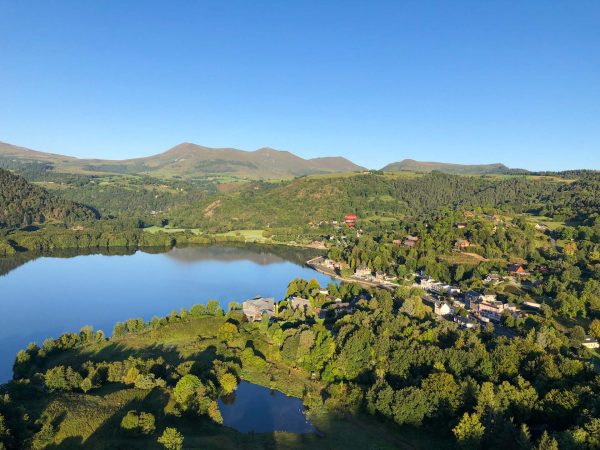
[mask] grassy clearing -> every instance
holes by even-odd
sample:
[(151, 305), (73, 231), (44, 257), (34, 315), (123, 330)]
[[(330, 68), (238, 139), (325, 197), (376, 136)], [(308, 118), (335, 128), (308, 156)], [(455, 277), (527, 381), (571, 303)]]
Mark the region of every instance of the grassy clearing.
[(264, 230), (260, 229), (256, 229), (252, 230), (234, 230), (229, 232), (217, 234), (217, 236), (237, 237), (241, 237), (245, 238), (246, 242), (265, 242), (269, 240), (263, 236)]
[(533, 224), (539, 224), (545, 226), (549, 229), (553, 231), (559, 228), (566, 226), (565, 221), (557, 221), (551, 218), (544, 216), (536, 216), (529, 214), (524, 214), (523, 216), (525, 220)]
[(191, 232), (196, 235), (204, 234), (202, 230), (198, 228), (175, 228), (167, 226), (168, 227), (160, 227), (155, 225), (150, 227), (144, 228), (144, 231), (154, 234), (159, 232), (172, 233)]

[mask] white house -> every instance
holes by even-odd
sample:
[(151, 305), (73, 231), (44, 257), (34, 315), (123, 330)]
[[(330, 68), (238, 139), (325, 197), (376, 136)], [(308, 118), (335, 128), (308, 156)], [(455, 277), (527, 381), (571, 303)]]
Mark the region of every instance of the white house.
[(591, 337), (586, 337), (582, 343), (582, 346), (589, 349), (596, 349), (600, 347), (600, 346), (599, 342), (595, 339)]
[(436, 315), (445, 316), (450, 314), (451, 313), (451, 309), (447, 302), (437, 301), (434, 304), (434, 311)]

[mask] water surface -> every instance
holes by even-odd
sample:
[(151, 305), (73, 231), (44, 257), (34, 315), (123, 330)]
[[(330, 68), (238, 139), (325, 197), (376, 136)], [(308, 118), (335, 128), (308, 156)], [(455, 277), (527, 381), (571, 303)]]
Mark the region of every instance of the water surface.
[(314, 427), (306, 417), (304, 405), (300, 399), (288, 396), (278, 391), (242, 381), (235, 392), (229, 396), (219, 400), (219, 406), (223, 419), (223, 424), (241, 432), (268, 433), (276, 431), (282, 431), (296, 433), (310, 433), (315, 431)]
[(302, 264), (311, 254), (282, 247), (250, 246), (204, 246), (199, 247), (176, 248), (164, 253), (153, 254), (140, 251), (131, 254), (115, 255), (92, 254), (67, 257), (42, 257), (31, 260), (4, 260), (0, 266), (6, 268), (0, 278), (0, 383), (12, 378), (12, 366), (16, 352), (31, 342), (41, 343), (46, 337), (56, 337), (65, 332), (76, 332), (86, 324), (110, 334), (115, 323), (133, 317), (141, 317), (149, 321), (154, 315), (163, 316), (175, 310), (216, 298), (225, 309), (230, 301), (241, 301), (259, 295), (283, 298), (289, 282), (296, 277), (315, 278), (324, 286), (332, 280)]

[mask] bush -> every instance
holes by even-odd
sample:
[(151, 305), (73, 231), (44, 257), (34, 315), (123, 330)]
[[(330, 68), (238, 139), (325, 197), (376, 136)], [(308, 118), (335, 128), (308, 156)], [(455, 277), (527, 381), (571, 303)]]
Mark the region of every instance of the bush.
[(162, 435), (156, 440), (163, 445), (167, 450), (180, 450), (183, 448), (183, 444), (184, 438), (182, 434), (178, 432), (175, 428), (166, 428)]
[(130, 409), (121, 421), (121, 428), (130, 433), (137, 434), (152, 434), (155, 430), (155, 418), (153, 414), (141, 411), (138, 415), (138, 412)]
[(188, 374), (182, 377), (177, 383), (173, 392), (173, 395), (176, 401), (182, 406), (183, 410), (187, 410), (192, 406), (195, 399), (197, 390), (203, 386), (200, 380), (197, 376)]
[(229, 394), (233, 392), (237, 387), (237, 379), (233, 374), (229, 373), (224, 373), (219, 379), (219, 383), (221, 386), (225, 394)]
[(58, 366), (45, 371), (44, 379), (46, 387), (51, 390), (57, 390), (70, 391), (81, 387), (83, 379), (81, 375), (70, 367)]

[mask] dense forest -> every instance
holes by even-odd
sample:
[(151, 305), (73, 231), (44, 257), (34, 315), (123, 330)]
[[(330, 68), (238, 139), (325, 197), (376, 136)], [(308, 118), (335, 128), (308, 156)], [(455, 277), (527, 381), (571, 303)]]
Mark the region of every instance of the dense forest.
[(97, 217), (96, 212), (92, 209), (51, 194), (44, 189), (31, 184), (21, 177), (6, 170), (0, 169), (0, 227), (22, 227), (30, 225), (56, 222), (65, 223), (73, 223), (79, 221), (91, 220)]
[[(29, 347), (17, 355), (13, 381), (4, 387), (0, 406), (0, 440), (7, 448), (50, 448), (64, 441), (75, 447), (81, 444), (81, 422), (92, 423), (84, 434), (91, 448), (109, 445), (148, 449), (167, 442), (180, 449), (182, 440), (200, 448), (251, 444), (249, 438), (221, 428), (218, 400), (244, 379), (300, 397), (325, 436), (303, 437), (302, 446), (336, 448), (399, 448), (398, 429), (415, 449), (424, 443), (414, 436), (426, 431), (438, 448), (593, 449), (600, 447), (598, 355), (581, 345), (587, 337), (600, 338), (600, 174), (591, 172), (506, 176), (462, 176), (446, 174), (374, 173), (303, 177), (284, 181), (231, 183), (214, 180), (161, 181), (150, 177), (52, 174), (52, 168), (27, 166), (31, 177), (41, 184), (58, 184), (55, 192), (97, 207), (99, 211), (67, 200), (0, 168), (0, 256), (15, 256), (1, 261), (0, 274), (27, 260), (27, 255), (67, 249), (83, 251), (161, 251), (171, 246), (247, 240), (240, 231), (251, 231), (265, 243), (307, 244), (317, 240), (321, 253), (339, 264), (336, 274), (347, 279), (360, 267), (395, 278), (394, 290), (367, 289), (351, 282), (329, 286), (327, 296), (314, 281), (295, 280), (291, 283), (276, 320), (248, 323), (234, 304), (227, 314), (214, 302), (152, 320), (132, 319), (116, 325), (111, 338), (87, 328)], [(494, 295), (501, 303), (523, 308), (521, 315), (503, 314), (498, 323), (466, 331), (451, 320), (439, 320), (425, 302), (425, 291), (414, 287), (418, 276), (425, 275), (462, 289)], [(295, 296), (309, 299), (310, 310), (293, 310), (286, 299)], [(359, 215), (356, 229), (342, 224), (345, 212)], [(334, 313), (335, 298), (352, 305), (351, 312)], [(525, 278), (510, 272), (509, 264), (524, 265), (530, 272)], [(341, 433), (328, 427), (342, 427), (350, 442), (335, 440)], [(295, 437), (284, 436), (287, 448), (299, 448)], [(261, 435), (258, 448), (273, 446), (275, 442)], [(103, 406), (100, 423), (93, 417), (99, 401)], [(382, 435), (375, 436), (362, 424), (372, 424)], [(526, 303), (538, 304), (537, 310), (524, 309)], [(485, 280), (493, 275), (500, 281), (493, 285)], [(407, 235), (417, 239), (406, 245)], [(77, 404), (76, 414), (66, 413)]]
[(482, 176), (461, 176), (438, 173), (423, 175), (410, 174), (390, 175), (372, 173), (362, 175), (331, 177), (302, 177), (292, 181), (277, 183), (253, 183), (238, 192), (204, 200), (192, 206), (176, 209), (169, 214), (169, 218), (178, 226), (200, 226), (215, 230), (249, 228), (280, 227), (296, 227), (323, 221), (341, 220), (344, 213), (356, 213), (362, 218), (435, 217), (440, 211), (482, 208), (492, 208), (507, 212), (519, 212), (530, 211), (563, 219), (577, 219), (579, 215), (597, 212), (600, 205), (600, 175), (592, 174), (573, 182), (556, 178), (520, 176), (504, 177)]

